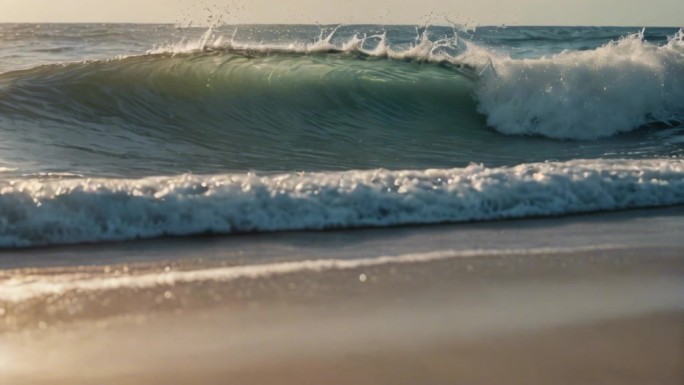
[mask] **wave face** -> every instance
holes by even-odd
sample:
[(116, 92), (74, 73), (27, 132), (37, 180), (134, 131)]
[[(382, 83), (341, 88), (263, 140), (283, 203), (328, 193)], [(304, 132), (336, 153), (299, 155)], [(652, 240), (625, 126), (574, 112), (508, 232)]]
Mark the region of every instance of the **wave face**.
[[(79, 148), (100, 159), (97, 164), (117, 166), (111, 173), (121, 173), (135, 166), (119, 160), (123, 154), (130, 154), (134, 162), (144, 159), (151, 162), (145, 173), (173, 172), (180, 159), (191, 171), (206, 172), (205, 165), (216, 161), (217, 167), (211, 171), (256, 169), (282, 171), (298, 168), (313, 170), (324, 168), (356, 168), (385, 166), (372, 159), (402, 153), (408, 156), (397, 163), (401, 168), (419, 164), (420, 152), (432, 146), (435, 138), (451, 129), (462, 129), (462, 134), (453, 136), (452, 141), (475, 136), (484, 123), (471, 97), (472, 82), (461, 74), (441, 68), (423, 68), (418, 64), (379, 62), (341, 56), (317, 56), (287, 55), (249, 57), (231, 51), (212, 54), (153, 55), (112, 61), (41, 67), (4, 75), (5, 87), (0, 90), (0, 112), (6, 125), (16, 127), (7, 136), (19, 146), (29, 145), (48, 137), (49, 143), (39, 143), (40, 147), (55, 146), (72, 158), (81, 157)], [(450, 159), (453, 146), (444, 144), (433, 150), (446, 163)], [(376, 154), (385, 147), (385, 154)]]
[(6, 25), (0, 30), (0, 108), (0, 247), (31, 246), (193, 234), (362, 227), (495, 219), (675, 204), (682, 203), (681, 161), (684, 150), (684, 32), (676, 29), (586, 28), (483, 28), (467, 31), (454, 27), (362, 26), (244, 26), (186, 30), (160, 25)]

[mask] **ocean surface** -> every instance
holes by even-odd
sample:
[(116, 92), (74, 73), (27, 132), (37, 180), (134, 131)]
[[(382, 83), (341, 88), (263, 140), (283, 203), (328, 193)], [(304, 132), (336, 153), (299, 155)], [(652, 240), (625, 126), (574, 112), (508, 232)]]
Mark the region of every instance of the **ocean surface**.
[(677, 28), (475, 27), (343, 25), (248, 25), (208, 28), (179, 28), (169, 25), (43, 24), (0, 24), (0, 249), (209, 234), (382, 227), (553, 216), (684, 204), (684, 32)]

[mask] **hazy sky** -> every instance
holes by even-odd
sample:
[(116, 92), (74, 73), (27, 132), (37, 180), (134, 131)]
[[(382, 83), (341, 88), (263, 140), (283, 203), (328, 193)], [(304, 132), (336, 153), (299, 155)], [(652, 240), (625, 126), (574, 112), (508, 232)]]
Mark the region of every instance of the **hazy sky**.
[(62, 0), (0, 0), (0, 22), (159, 22), (207, 24), (208, 16), (222, 16), (225, 21), (231, 23), (366, 23), (389, 24), (420, 24), (430, 19), (434, 24), (442, 24), (445, 16), (455, 21), (462, 22), (470, 20), (480, 25), (522, 24), (527, 25), (619, 25), (642, 26), (684, 26), (684, 0), (446, 0), (347, 0), (343, 1), (319, 0)]

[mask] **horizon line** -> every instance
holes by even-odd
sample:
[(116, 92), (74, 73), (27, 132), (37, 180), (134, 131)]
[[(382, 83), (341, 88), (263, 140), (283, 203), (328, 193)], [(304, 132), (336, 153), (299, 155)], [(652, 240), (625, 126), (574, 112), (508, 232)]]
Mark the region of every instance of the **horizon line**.
[[(361, 22), (357, 23), (321, 23), (281, 22), (276, 23), (260, 22), (245, 22), (243, 23), (223, 23), (213, 28), (224, 26), (257, 25), (287, 26), (299, 25), (314, 26), (312, 25), (324, 26), (366, 26), (370, 25), (387, 26), (425, 26), (448, 27), (454, 26), (452, 24), (434, 23), (433, 24), (427, 23), (365, 23)], [(683, 28), (683, 26), (663, 25), (637, 25), (617, 24), (595, 25), (567, 24), (511, 24), (503, 23), (501, 24), (489, 24), (475, 25), (474, 28), (498, 28), (521, 27), (525, 28), (546, 27), (602, 28), (610, 27), (617, 28)], [(101, 21), (81, 21), (77, 22), (67, 21), (0, 21), (0, 25), (29, 25), (52, 24), (64, 25), (68, 24), (75, 25), (160, 25), (168, 25), (177, 26), (178, 22), (139, 22), (109, 21), (105, 22)], [(212, 27), (209, 25), (190, 25), (182, 28), (207, 28)]]

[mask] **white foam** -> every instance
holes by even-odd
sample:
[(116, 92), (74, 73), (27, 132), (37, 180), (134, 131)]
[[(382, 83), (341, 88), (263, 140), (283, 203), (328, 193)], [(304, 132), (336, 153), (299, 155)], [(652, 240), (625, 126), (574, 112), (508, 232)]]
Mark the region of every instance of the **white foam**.
[(628, 36), (594, 50), (580, 51), (567, 51), (544, 58), (516, 60), (510, 58), (494, 59), (493, 71), (486, 72), (478, 84), (477, 93), (480, 111), (487, 115), (487, 123), (499, 131), (508, 134), (528, 134), (567, 139), (594, 139), (636, 129), (648, 123), (675, 120), (681, 121), (684, 116), (684, 45), (681, 30), (666, 45), (660, 46), (644, 41), (642, 33)]
[(391, 171), (382, 169), (363, 171), (300, 173), (261, 176), (256, 174), (186, 175), (137, 179), (25, 179), (0, 181), (0, 247), (19, 247), (133, 239), (196, 234), (342, 228), (450, 222), (556, 215), (581, 212), (679, 204), (684, 203), (684, 160), (666, 158), (650, 160), (578, 160), (566, 162), (526, 164), (513, 167), (489, 168), (476, 164), (465, 168)]

